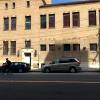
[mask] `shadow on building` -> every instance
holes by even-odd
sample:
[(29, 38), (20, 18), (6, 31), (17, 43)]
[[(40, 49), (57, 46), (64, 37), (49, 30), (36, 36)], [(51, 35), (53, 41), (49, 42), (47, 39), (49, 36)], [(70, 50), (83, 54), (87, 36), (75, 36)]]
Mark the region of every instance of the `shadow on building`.
[[(88, 58), (88, 50), (87, 52), (86, 48), (84, 48), (81, 50), (77, 50), (77, 46), (75, 50), (76, 51), (71, 50), (69, 51), (65, 51), (63, 45), (64, 44), (55, 44), (54, 48), (51, 49), (51, 51), (49, 47), (49, 53), (48, 51), (45, 55), (45, 58), (44, 63), (49, 63), (53, 60), (61, 58), (71, 57), (75, 57), (76, 58), (81, 62), (81, 66), (83, 70), (87, 70), (89, 67), (88, 61), (89, 63)], [(44, 55), (42, 52), (40, 59), (42, 59), (42, 58)], [(72, 47), (72, 44), (71, 45)]]

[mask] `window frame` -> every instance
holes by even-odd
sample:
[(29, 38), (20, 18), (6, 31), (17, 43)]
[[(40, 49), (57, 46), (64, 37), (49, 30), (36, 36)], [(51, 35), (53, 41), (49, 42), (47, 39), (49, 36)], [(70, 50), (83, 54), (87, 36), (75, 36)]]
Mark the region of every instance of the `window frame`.
[(31, 49), (31, 40), (25, 40), (25, 49)]
[[(97, 51), (97, 43), (90, 43), (90, 51)], [(95, 47), (94, 48), (94, 46), (95, 46)]]
[(3, 41), (3, 55), (8, 55), (9, 51), (9, 42), (7, 41)]
[(75, 27), (80, 27), (80, 12), (73, 12), (72, 15), (72, 26)]
[[(63, 51), (71, 51), (71, 44), (63, 44)], [(66, 48), (66, 46), (67, 46), (67, 47)], [(69, 46), (69, 47), (68, 48), (68, 46)]]
[(76, 43), (77, 44), (73, 44), (73, 51), (80, 51), (80, 44)]
[(5, 10), (8, 10), (8, 3), (5, 3)]
[(12, 4), (12, 9), (15, 9), (16, 7), (16, 3), (14, 1)]
[[(25, 30), (31, 30), (31, 16), (25, 16)], [(28, 20), (28, 18), (29, 18), (29, 19)]]
[(9, 29), (9, 17), (4, 17), (4, 31), (8, 31)]
[(49, 44), (49, 51), (55, 51), (55, 44)]
[(15, 17), (11, 17), (11, 30), (14, 30), (12, 31), (16, 30), (16, 22), (17, 18)]
[(49, 14), (49, 26), (50, 30), (51, 28), (55, 28), (55, 14)]
[(40, 51), (46, 51), (47, 49), (47, 48), (46, 44), (40, 44)]
[(41, 29), (45, 29), (47, 27), (46, 16), (47, 15), (40, 15), (40, 27)]
[(70, 27), (70, 13), (63, 13), (63, 26), (64, 28), (69, 27)]
[(27, 8), (30, 8), (30, 1), (26, 1), (27, 5)]
[(16, 55), (16, 41), (11, 41), (10, 46), (10, 54), (12, 55)]
[(94, 26), (98, 25), (97, 24), (96, 15), (96, 10), (91, 10), (89, 11), (88, 12), (88, 21), (89, 27)]

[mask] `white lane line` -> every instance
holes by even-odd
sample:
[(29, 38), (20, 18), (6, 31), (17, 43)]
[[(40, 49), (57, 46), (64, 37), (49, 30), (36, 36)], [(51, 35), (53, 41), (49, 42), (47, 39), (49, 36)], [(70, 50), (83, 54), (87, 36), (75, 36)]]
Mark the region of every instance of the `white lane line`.
[(0, 80), (0, 83), (58, 83), (71, 84), (100, 84), (100, 82), (98, 81), (34, 81), (20, 80)]

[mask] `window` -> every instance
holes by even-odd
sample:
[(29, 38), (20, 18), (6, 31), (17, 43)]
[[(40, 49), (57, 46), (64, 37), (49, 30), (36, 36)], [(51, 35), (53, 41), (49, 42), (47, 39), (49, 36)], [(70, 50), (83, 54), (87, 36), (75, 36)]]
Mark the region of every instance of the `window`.
[(68, 63), (67, 60), (60, 60), (59, 63)]
[(46, 15), (40, 15), (40, 18), (41, 28), (46, 28)]
[(71, 63), (72, 62), (78, 62), (74, 59), (68, 59), (67, 62)]
[(49, 28), (55, 28), (55, 14), (49, 14)]
[(11, 55), (16, 55), (16, 41), (11, 41)]
[(30, 1), (27, 1), (27, 8), (31, 7), (30, 6)]
[(71, 48), (70, 44), (64, 44), (63, 46), (63, 50), (66, 51), (70, 51), (71, 49)]
[(80, 27), (80, 13), (78, 12), (74, 12), (73, 15), (73, 27)]
[(49, 51), (55, 51), (55, 44), (49, 44)]
[(7, 17), (5, 18), (4, 19), (4, 31), (5, 31), (9, 30), (9, 18)]
[(63, 13), (63, 27), (70, 27), (70, 13)]
[(11, 30), (16, 30), (16, 17), (11, 17)]
[(90, 46), (90, 51), (97, 51), (97, 43), (91, 43)]
[(8, 7), (8, 3), (5, 3), (5, 8), (7, 11)]
[(76, 62), (76, 60), (74, 59), (67, 59), (65, 60), (60, 60), (59, 63), (69, 63)]
[(31, 48), (31, 41), (30, 40), (26, 40), (25, 43), (25, 48)]
[(25, 16), (25, 28), (26, 30), (30, 30), (31, 28), (31, 16)]
[(96, 11), (89, 11), (89, 26), (95, 26), (96, 24)]
[(13, 2), (12, 5), (13, 7), (11, 8), (15, 9), (15, 2)]
[(42, 51), (46, 51), (46, 45), (45, 44), (41, 44), (40, 47), (41, 52)]
[(8, 41), (3, 41), (3, 55), (8, 55), (9, 48), (8, 47)]
[(80, 44), (73, 44), (73, 51), (80, 51)]

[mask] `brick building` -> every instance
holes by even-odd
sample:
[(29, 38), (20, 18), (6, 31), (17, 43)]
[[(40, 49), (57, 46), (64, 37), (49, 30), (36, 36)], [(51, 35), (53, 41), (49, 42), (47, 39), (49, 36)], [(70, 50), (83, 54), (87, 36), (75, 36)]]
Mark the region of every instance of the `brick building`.
[(77, 57), (81, 62), (81, 66), (84, 68), (99, 68), (99, 56), (100, 44), (99, 46), (100, 41), (100, 37), (99, 35), (100, 31), (99, 26), (100, 28), (100, 1), (98, 0), (86, 1), (82, 1), (67, 3), (53, 4), (52, 5), (51, 0), (0, 0), (0, 63), (4, 62), (6, 57), (7, 58), (8, 58), (12, 61), (22, 61), (27, 62), (31, 64), (31, 69), (37, 69), (41, 68), (41, 63), (46, 62), (50, 62), (51, 60), (63, 57)]

